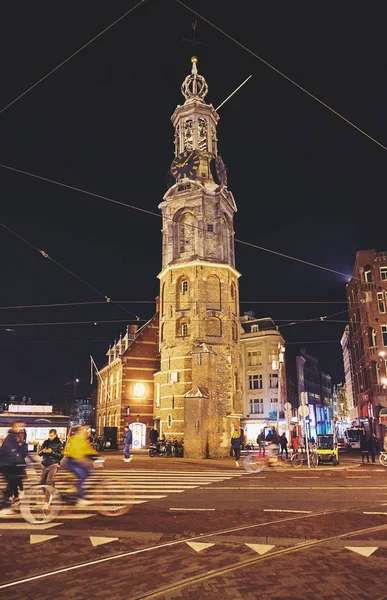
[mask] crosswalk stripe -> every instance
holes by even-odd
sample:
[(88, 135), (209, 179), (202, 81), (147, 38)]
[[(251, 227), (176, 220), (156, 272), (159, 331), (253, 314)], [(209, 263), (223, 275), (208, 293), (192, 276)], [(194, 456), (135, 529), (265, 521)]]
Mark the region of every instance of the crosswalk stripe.
[[(55, 522), (62, 519), (81, 519), (95, 515), (101, 508), (122, 503), (123, 504), (138, 505), (154, 500), (164, 499), (170, 494), (175, 494), (205, 486), (226, 481), (244, 474), (244, 472), (230, 471), (221, 472), (217, 471), (206, 472), (200, 471), (154, 471), (140, 470), (136, 471), (131, 468), (121, 470), (105, 469), (91, 473), (85, 484), (85, 498), (94, 502), (87, 508), (65, 503), (63, 505), (63, 512), (56, 518)], [(61, 469), (56, 476), (55, 486), (60, 493), (71, 493), (68, 489), (75, 491), (75, 480), (73, 474)], [(107, 490), (100, 491), (95, 487), (96, 481), (103, 479), (107, 484)], [(10, 519), (22, 519), (21, 513), (17, 513)], [(100, 508), (98, 504), (104, 504)]]

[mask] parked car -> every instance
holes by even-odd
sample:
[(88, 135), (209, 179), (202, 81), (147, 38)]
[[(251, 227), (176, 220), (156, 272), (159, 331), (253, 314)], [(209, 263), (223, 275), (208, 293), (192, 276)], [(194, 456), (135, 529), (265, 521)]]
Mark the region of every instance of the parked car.
[(347, 450), (347, 446), (345, 441), (344, 438), (338, 438), (338, 448), (339, 452), (346, 452)]

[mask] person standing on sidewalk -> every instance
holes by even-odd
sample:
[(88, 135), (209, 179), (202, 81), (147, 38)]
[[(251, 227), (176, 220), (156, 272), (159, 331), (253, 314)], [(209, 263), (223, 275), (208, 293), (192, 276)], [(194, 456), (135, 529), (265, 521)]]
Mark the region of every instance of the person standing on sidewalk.
[(288, 441), (285, 434), (283, 432), (279, 438), (279, 442), (281, 449), (281, 453), (280, 451), (281, 457), (282, 455), (285, 450), (286, 459), (288, 459)]
[(263, 427), (260, 433), (257, 438), (257, 443), (259, 447), (259, 455), (265, 457), (266, 446), (265, 437), (265, 431)]
[(132, 444), (132, 431), (130, 430), (128, 424), (124, 429), (124, 459), (123, 457), (124, 462), (129, 462), (133, 459), (130, 455), (130, 448)]
[(375, 458), (376, 456), (379, 452), (379, 441), (375, 433), (372, 433), (371, 437), (369, 439), (369, 449), (371, 453), (372, 463), (375, 463)]
[(367, 463), (369, 463), (370, 462), (369, 457), (369, 439), (365, 433), (361, 436), (360, 445), (360, 446), (362, 457), (362, 464), (366, 463), (365, 462), (365, 458), (367, 459)]
[(231, 446), (235, 455), (236, 468), (237, 467), (239, 467), (239, 462), (241, 450), (241, 438), (240, 433), (236, 430), (235, 430), (232, 437), (231, 442)]
[(58, 438), (56, 429), (50, 429), (48, 438), (43, 443), (38, 455), (42, 457), (42, 468), (40, 482), (41, 485), (48, 485), (54, 487), (55, 485), (55, 477), (61, 461), (63, 457), (63, 445), (59, 438)]
[(22, 488), (21, 479), (24, 473), (25, 465), (25, 458), (28, 451), (26, 443), (21, 441), (19, 433), (20, 429), (24, 427), (24, 423), (16, 421), (14, 421), (0, 449), (0, 472), (3, 474), (6, 481), (6, 487), (3, 493), (2, 509), (0, 511), (0, 516), (4, 516), (12, 514), (11, 505), (11, 499), (17, 503), (19, 496), (19, 487)]

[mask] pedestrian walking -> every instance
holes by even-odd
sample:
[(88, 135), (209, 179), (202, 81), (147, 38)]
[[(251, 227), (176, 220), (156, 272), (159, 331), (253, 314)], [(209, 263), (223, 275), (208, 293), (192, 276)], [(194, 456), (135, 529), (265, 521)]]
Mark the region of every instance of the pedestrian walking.
[(79, 426), (75, 434), (68, 439), (64, 452), (66, 459), (66, 468), (76, 476), (77, 480), (77, 488), (76, 497), (78, 506), (87, 506), (93, 503), (84, 497), (85, 493), (85, 483), (90, 474), (92, 466), (92, 457), (97, 455), (97, 453), (88, 440), (88, 427), (84, 426)]
[(291, 443), (292, 447), (294, 453), (298, 453), (299, 448), (300, 446), (300, 442), (299, 438), (296, 433), (294, 433), (292, 439)]
[(57, 429), (49, 429), (49, 437), (44, 441), (38, 454), (38, 455), (42, 457), (42, 466), (40, 482), (41, 485), (48, 485), (54, 487), (55, 485), (55, 477), (61, 461), (63, 457), (63, 445), (58, 436), (57, 436)]
[(288, 441), (284, 432), (283, 432), (279, 438), (279, 442), (281, 449), (281, 453), (280, 451), (281, 457), (282, 455), (285, 450), (286, 459), (288, 459)]
[(22, 488), (22, 477), (24, 476), (25, 464), (25, 460), (28, 450), (26, 443), (21, 438), (19, 434), (20, 429), (24, 427), (24, 423), (15, 420), (11, 425), (9, 432), (0, 448), (0, 470), (6, 481), (6, 486), (3, 492), (3, 498), (1, 503), (0, 516), (5, 516), (13, 514), (11, 507), (12, 501), (17, 502), (19, 498), (19, 488)]
[(133, 459), (130, 455), (130, 448), (132, 444), (132, 431), (130, 430), (128, 424), (124, 429), (124, 459), (123, 457), (124, 462), (129, 462)]
[(368, 436), (364, 433), (361, 437), (360, 442), (360, 446), (362, 458), (362, 464), (366, 463), (365, 462), (365, 458), (367, 459), (367, 463), (369, 463), (370, 462), (369, 457), (369, 440)]
[(375, 463), (375, 458), (376, 456), (379, 452), (379, 441), (375, 433), (372, 433), (371, 437), (369, 439), (369, 449), (371, 454), (372, 462), (373, 463)]
[(241, 450), (241, 440), (240, 433), (236, 430), (235, 430), (232, 437), (231, 442), (231, 446), (233, 450), (235, 457), (236, 468), (237, 467), (239, 467), (239, 462)]
[(158, 441), (159, 435), (158, 431), (154, 428), (152, 428), (149, 433), (150, 443), (153, 445), (157, 445)]

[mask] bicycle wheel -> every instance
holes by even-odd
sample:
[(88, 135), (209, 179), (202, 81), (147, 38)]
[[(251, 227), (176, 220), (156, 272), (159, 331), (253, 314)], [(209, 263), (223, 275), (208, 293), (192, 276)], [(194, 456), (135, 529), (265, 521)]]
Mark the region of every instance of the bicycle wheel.
[(92, 494), (93, 504), (94, 504), (93, 508), (99, 513), (105, 516), (119, 516), (128, 512), (132, 507), (134, 500), (134, 490), (126, 484), (117, 480), (109, 480), (109, 482), (104, 480), (99, 480)]
[(319, 463), (318, 454), (314, 452), (313, 451), (310, 455), (310, 466), (313, 467), (317, 467)]
[(62, 501), (61, 496), (57, 489), (51, 486), (41, 484), (32, 486), (26, 490), (24, 495), (20, 502), (20, 513), (27, 522), (36, 524), (43, 523), (47, 523), (57, 518), (61, 511), (62, 507)]
[(256, 454), (252, 454), (247, 456), (244, 458), (244, 466), (245, 470), (249, 473), (256, 473), (261, 472), (265, 465), (265, 459)]
[(291, 459), (291, 463), (294, 468), (300, 468), (304, 461), (302, 455), (299, 453), (294, 453)]
[(387, 467), (387, 452), (384, 452), (379, 455), (379, 460), (380, 464), (384, 467)]

